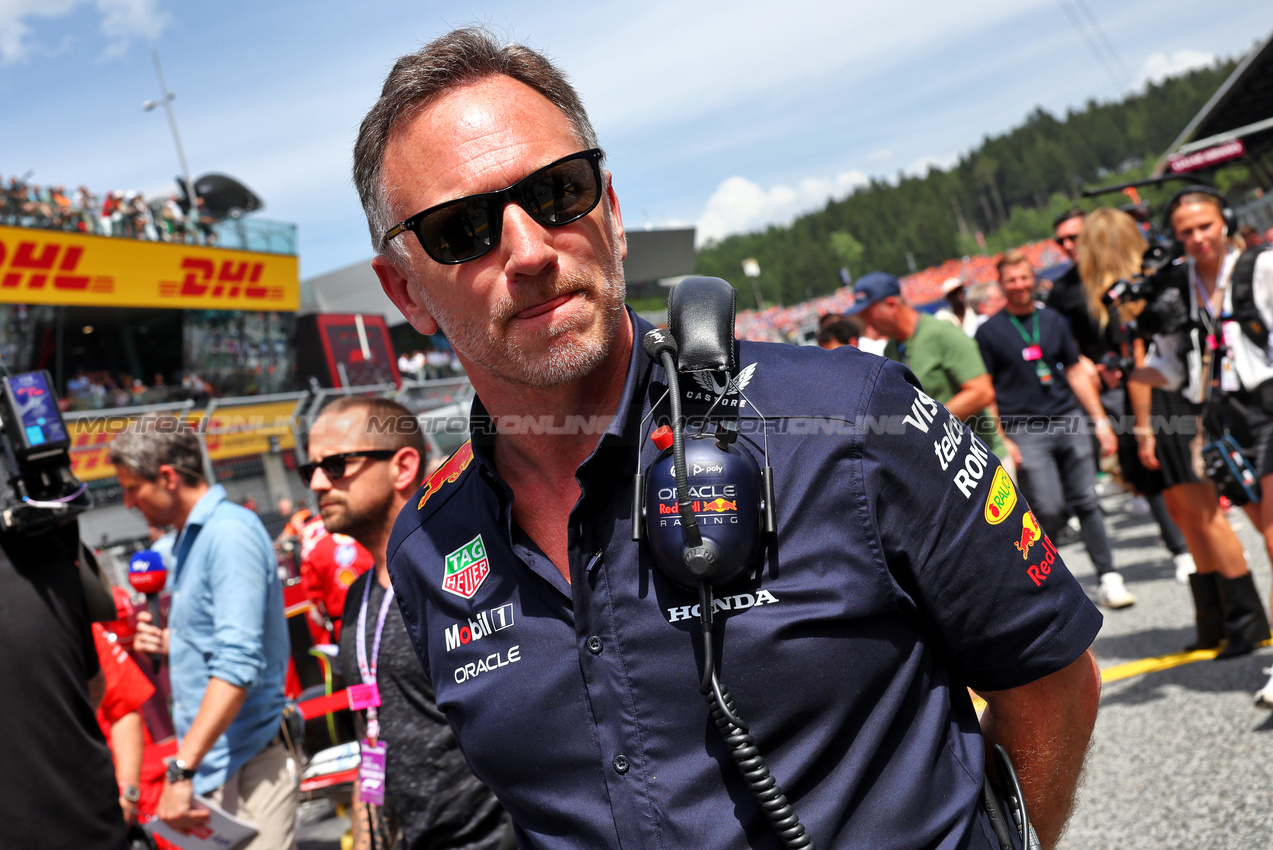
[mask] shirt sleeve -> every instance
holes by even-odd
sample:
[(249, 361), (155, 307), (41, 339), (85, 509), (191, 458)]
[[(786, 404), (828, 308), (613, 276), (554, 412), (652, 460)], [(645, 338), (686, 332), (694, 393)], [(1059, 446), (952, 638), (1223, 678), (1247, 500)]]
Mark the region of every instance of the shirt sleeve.
[(1154, 336), (1147, 350), (1144, 366), (1155, 369), (1166, 380), (1163, 389), (1175, 392), (1180, 390), (1185, 381), (1185, 369), (1179, 353), (1181, 339), (1179, 335)]
[(105, 680), (105, 692), (100, 709), (109, 726), (129, 713), (138, 710), (154, 694), (154, 687), (126, 651), (108, 638), (102, 625), (94, 624), (93, 633), (96, 651)]
[(209, 557), (212, 562), (209, 576), (214, 608), (214, 653), (208, 664), (208, 674), (238, 687), (251, 688), (259, 684), (266, 670), (265, 629), (268, 595), (271, 591), (270, 572), (276, 569), (273, 552), (263, 528), (257, 529), (238, 519), (220, 528), (211, 543)]
[[(1273, 250), (1265, 250), (1258, 257), (1254, 268), (1253, 289), (1257, 308), (1267, 328), (1273, 328)], [(1265, 354), (1273, 358), (1273, 340)]]
[(872, 398), (872, 412), (894, 426), (870, 431), (864, 436), (863, 469), (868, 510), (887, 570), (921, 620), (945, 650), (961, 681), (971, 687), (996, 690), (1018, 687), (1066, 667), (1090, 646), (1103, 620), (1039, 526), (1024, 497), (983, 442), (916, 386), (901, 369), (887, 365), (880, 373)]
[(989, 319), (982, 323), (973, 338), (978, 347), (984, 367), (993, 374), (997, 371), (995, 367), (997, 361), (995, 355), (992, 343), (992, 329), (988, 329)]
[(943, 344), (948, 355), (946, 359), (951, 376), (955, 383), (960, 386), (987, 373), (987, 370), (977, 343), (965, 335), (957, 328), (950, 326), (955, 333), (943, 333)]
[(1058, 313), (1053, 313), (1056, 329), (1059, 339), (1060, 350), (1059, 355), (1059, 362), (1067, 369), (1077, 363), (1079, 358), (1079, 353), (1071, 324), (1068, 318)]

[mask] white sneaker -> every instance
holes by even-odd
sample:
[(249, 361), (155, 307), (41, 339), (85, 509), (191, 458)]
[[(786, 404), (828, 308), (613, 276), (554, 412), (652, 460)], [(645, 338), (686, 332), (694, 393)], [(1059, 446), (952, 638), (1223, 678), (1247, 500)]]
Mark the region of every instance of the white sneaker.
[(1256, 692), (1254, 699), (1254, 703), (1256, 707), (1268, 709), (1273, 709), (1273, 667), (1263, 669), (1263, 674), (1270, 675), (1270, 679), (1262, 689)]
[(1196, 565), (1192, 554), (1188, 552), (1184, 552), (1172, 557), (1176, 568), (1175, 577), (1176, 581), (1181, 584), (1187, 584), (1189, 575), (1196, 573)]
[(1136, 601), (1135, 597), (1126, 589), (1122, 576), (1115, 572), (1105, 574), (1101, 577), (1097, 600), (1098, 604), (1108, 608), (1116, 609), (1132, 606)]
[(1143, 517), (1148, 516), (1151, 512), (1149, 504), (1146, 498), (1141, 495), (1136, 495), (1129, 501), (1128, 508), (1129, 514), (1134, 517)]

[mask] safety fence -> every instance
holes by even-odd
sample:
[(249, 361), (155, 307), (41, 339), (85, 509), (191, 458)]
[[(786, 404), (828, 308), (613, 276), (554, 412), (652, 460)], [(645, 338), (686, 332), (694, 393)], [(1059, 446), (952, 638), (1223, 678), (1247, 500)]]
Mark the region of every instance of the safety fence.
[[(215, 398), (199, 409), (193, 401), (94, 411), (67, 412), (65, 416), (71, 440), (70, 456), (73, 473), (90, 487), (96, 506), (119, 504), (123, 497), (109, 455), (111, 441), (133, 421), (148, 414), (167, 413), (192, 425), (202, 445), (206, 479), (220, 483), (245, 479), (270, 478), (270, 471), (291, 472), (305, 460), (305, 436), (308, 426), (330, 400), (347, 395), (383, 396), (400, 402), (421, 419), (425, 440), (432, 456), (449, 455), (466, 437), (467, 428), (459, 428), (456, 423), (466, 423), (473, 392), (467, 377), (426, 381), (338, 388), (316, 388), (309, 391), (230, 398)], [(271, 505), (259, 512), (274, 535), (285, 520)], [(439, 417), (446, 423), (439, 428), (430, 424)]]

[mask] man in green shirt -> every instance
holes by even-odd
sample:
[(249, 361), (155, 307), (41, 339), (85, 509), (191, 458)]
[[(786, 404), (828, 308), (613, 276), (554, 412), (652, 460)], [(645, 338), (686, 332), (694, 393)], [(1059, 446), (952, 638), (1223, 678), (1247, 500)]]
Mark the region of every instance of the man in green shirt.
[(883, 272), (872, 272), (859, 279), (855, 286), (855, 303), (847, 314), (860, 316), (864, 322), (889, 339), (884, 355), (907, 366), (915, 375), (925, 392), (978, 434), (1014, 478), (1016, 466), (1015, 447), (1003, 436), (999, 423), (992, 380), (986, 369), (976, 342), (953, 324), (918, 311), (902, 297), (898, 279)]

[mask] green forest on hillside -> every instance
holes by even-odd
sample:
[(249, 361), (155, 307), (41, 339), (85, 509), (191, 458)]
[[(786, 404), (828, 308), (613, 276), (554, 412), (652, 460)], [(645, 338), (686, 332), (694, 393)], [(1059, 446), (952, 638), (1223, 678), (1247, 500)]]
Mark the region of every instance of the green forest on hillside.
[[(902, 274), (962, 255), (997, 251), (1049, 236), (1052, 217), (1074, 204), (1084, 186), (1112, 184), (1142, 177), (1233, 70), (1236, 62), (1229, 61), (1160, 82), (1115, 103), (1090, 102), (1059, 119), (1039, 107), (1019, 126), (999, 136), (987, 137), (948, 171), (932, 169), (924, 177), (900, 176), (895, 180), (875, 180), (845, 198), (829, 201), (824, 209), (800, 217), (791, 224), (709, 243), (697, 252), (697, 274), (723, 277), (750, 294), (740, 270), (743, 259), (756, 258), (762, 275), (757, 279), (766, 302), (791, 304), (833, 291), (841, 285), (840, 268), (848, 268), (854, 277), (876, 268)], [(1111, 195), (1079, 204), (1086, 208), (1126, 201), (1121, 195)], [(1141, 193), (1152, 201), (1170, 193), (1170, 187)], [(987, 249), (978, 246), (975, 233), (984, 233)]]

